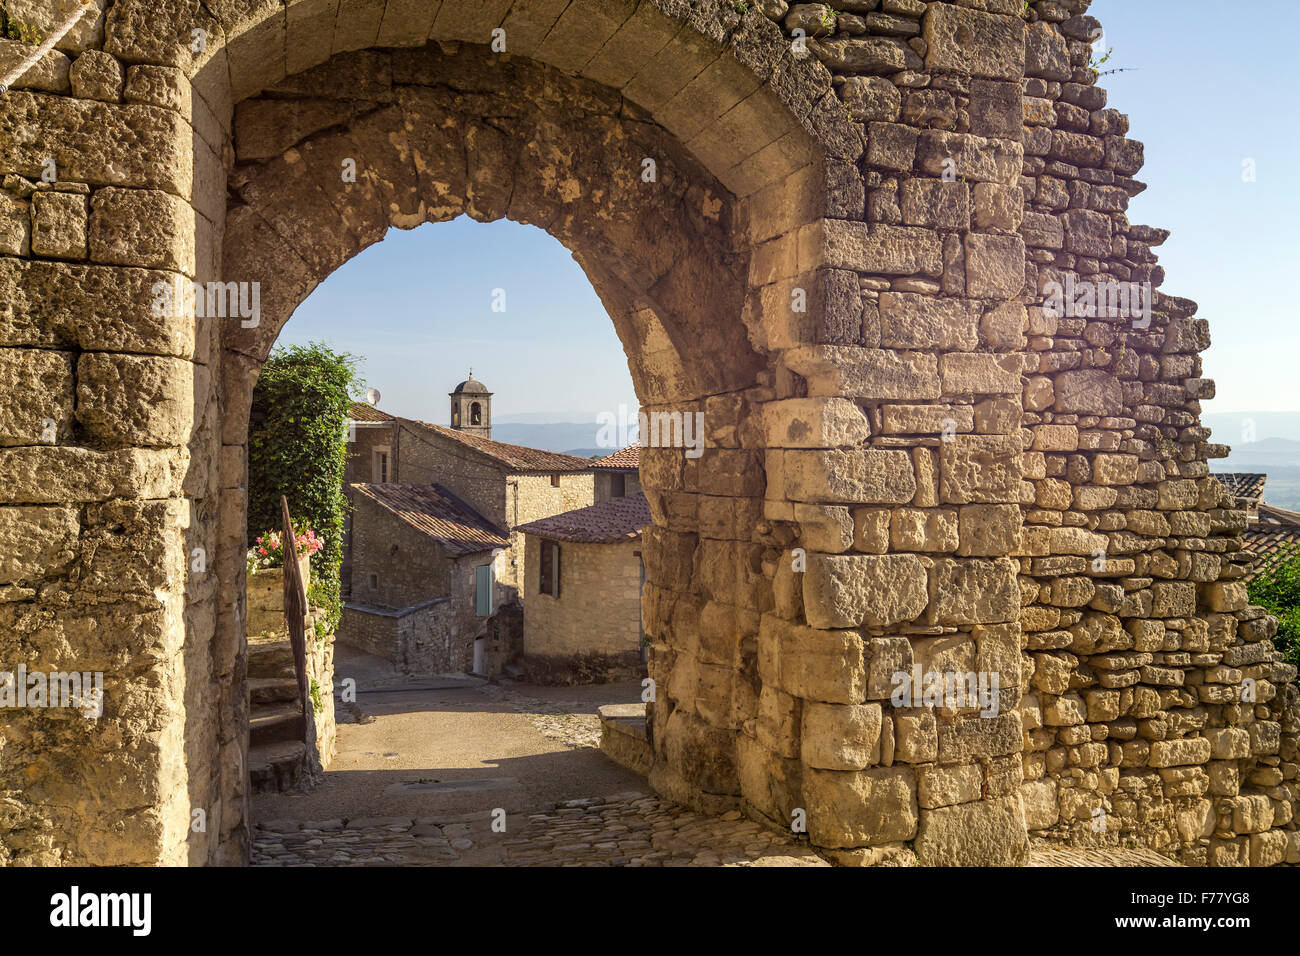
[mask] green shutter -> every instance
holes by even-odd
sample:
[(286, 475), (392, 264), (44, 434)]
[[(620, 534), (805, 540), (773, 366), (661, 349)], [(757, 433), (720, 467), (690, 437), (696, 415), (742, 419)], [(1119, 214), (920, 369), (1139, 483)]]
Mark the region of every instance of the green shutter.
[(491, 564), (475, 567), (476, 583), (476, 615), (481, 616), (490, 616), (493, 612), (492, 602), (493, 580), (493, 569)]

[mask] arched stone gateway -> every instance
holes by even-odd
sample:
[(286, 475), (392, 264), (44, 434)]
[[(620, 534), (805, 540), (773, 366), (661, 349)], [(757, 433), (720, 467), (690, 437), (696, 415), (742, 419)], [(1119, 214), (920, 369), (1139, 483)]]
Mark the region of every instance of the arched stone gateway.
[[(1225, 503), (1205, 461), (1223, 451), (1198, 424), (1206, 327), (1189, 301), (1139, 291), (1162, 277), (1151, 250), (1165, 234), (1125, 219), (1142, 153), (1086, 68), (1093, 22), (1081, 0), (888, 1), (868, 15), (679, 0), (250, 0), (241, 3), (119, 0), (69, 33), (56, 56), (0, 96), (0, 535), (0, 669), (103, 671), (103, 715), (90, 721), (65, 708), (12, 708), (0, 725), (0, 861), (15, 863), (241, 863), (248, 851), (243, 573), (246, 439), (251, 386), (280, 328), (318, 281), (387, 231), (455, 217), (510, 218), (547, 229), (575, 254), (616, 323), (641, 401), (651, 410), (702, 413), (708, 447), (697, 460), (672, 447), (646, 451), (641, 476), (655, 519), (646, 539), (645, 631), (652, 639), (654, 787), (706, 812), (735, 806), (781, 827), (806, 818), (809, 840), (840, 862), (1006, 863), (1022, 860), (1030, 832), (1083, 843), (1133, 841), (1208, 865), (1298, 863), (1296, 675), (1269, 642), (1277, 623), (1247, 604), (1234, 558), (1245, 516)], [(182, 280), (259, 292), (257, 317), (196, 318), (155, 307), (159, 289)], [(1060, 309), (1058, 291), (1088, 289), (1125, 297), (1127, 311)], [(937, 697), (925, 675), (971, 675), (976, 699)]]

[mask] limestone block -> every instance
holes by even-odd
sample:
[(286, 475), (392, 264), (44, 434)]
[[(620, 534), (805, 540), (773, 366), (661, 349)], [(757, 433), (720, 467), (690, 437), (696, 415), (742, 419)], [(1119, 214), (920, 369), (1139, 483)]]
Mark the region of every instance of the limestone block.
[(69, 77), (73, 95), (80, 98), (116, 102), (121, 99), (124, 85), (124, 72), (120, 63), (113, 56), (98, 50), (86, 50), (73, 62), (69, 72)]
[(897, 87), (886, 78), (878, 76), (848, 76), (837, 92), (849, 110), (850, 117), (856, 122), (881, 122), (892, 123), (898, 120), (901, 110), (901, 97)]
[(1018, 439), (1014, 436), (973, 436), (955, 435), (951, 440), (942, 442), (939, 450), (940, 466), (940, 497), (943, 502), (956, 504), (979, 503), (1007, 503), (1018, 500), (1022, 464)]
[(970, 352), (976, 347), (978, 339), (976, 329), (978, 310), (975, 304), (961, 299), (950, 299), (911, 293), (883, 292), (879, 298), (881, 329), (881, 346), (887, 349), (931, 349)]
[(74, 385), (72, 357), (69, 353), (42, 349), (18, 349), (0, 348), (0, 379), (7, 384), (0, 396), (0, 446), (51, 444), (60, 439), (66, 439), (70, 431)]
[(1019, 142), (1015, 142), (941, 130), (926, 130), (921, 133), (917, 145), (917, 168), (924, 174), (935, 177), (954, 176), (973, 182), (988, 182), (1012, 185), (1018, 182), (1023, 160), (1023, 148)]
[(971, 214), (970, 187), (964, 182), (950, 182), (939, 179), (912, 178), (905, 181), (900, 191), (900, 206), (904, 224), (911, 226), (921, 226), (943, 230), (964, 230), (969, 228)]
[(1251, 834), (1250, 842), (1250, 865), (1254, 867), (1276, 866), (1286, 861), (1289, 845), (1287, 832), (1280, 830), (1270, 830), (1265, 832)]
[(951, 626), (1017, 621), (1019, 614), (1019, 589), (1015, 565), (1009, 560), (954, 559), (944, 558), (935, 560), (931, 583), (930, 623)]
[(1106, 416), (1123, 415), (1124, 407), (1119, 380), (1103, 369), (1085, 369), (1063, 372), (1056, 376), (1054, 387), (1055, 391), (1054, 412)]
[(1271, 829), (1273, 821), (1273, 811), (1272, 802), (1266, 795), (1237, 796), (1230, 801), (1232, 816), (1232, 828), (1237, 834), (1260, 833)]
[(1049, 23), (1041, 21), (1027, 25), (1025, 35), (1025, 76), (1060, 81), (1071, 80), (1072, 74), (1066, 38)]
[(950, 509), (934, 510), (910, 508), (897, 508), (891, 518), (891, 541), (893, 549), (897, 551), (938, 552), (952, 552), (958, 548), (958, 521), (956, 512)]
[(864, 413), (853, 402), (839, 398), (805, 398), (770, 402), (763, 406), (764, 421), (768, 447), (807, 448), (829, 448), (861, 446), (870, 436), (870, 425)]
[(92, 439), (109, 444), (170, 445), (182, 446), (188, 444), (195, 422), (196, 407), (203, 408), (208, 383), (208, 368), (180, 359), (107, 353), (85, 353), (79, 358), (77, 368), (77, 420)]
[(1092, 463), (1092, 480), (1096, 485), (1132, 485), (1137, 479), (1138, 459), (1136, 455), (1100, 453), (1094, 457)]
[(185, 450), (128, 448), (106, 451), (67, 446), (0, 448), (0, 504), (19, 503), (55, 503), (101, 501), (111, 498), (165, 498), (179, 495), (189, 466), (189, 457)]
[(92, 198), (90, 226), (90, 255), (95, 262), (175, 270), (189, 276), (195, 273), (194, 212), (188, 203), (159, 190), (124, 189), (109, 187), (97, 191)]
[(923, 767), (917, 770), (918, 804), (921, 809), (932, 809), (969, 802), (980, 798), (983, 784), (982, 770), (976, 763), (956, 766), (935, 766)]
[(1025, 284), (1025, 242), (1019, 236), (967, 233), (965, 240), (967, 294), (973, 298), (1005, 300), (1018, 296)]
[(994, 349), (1006, 351), (1016, 351), (1024, 349), (1026, 344), (1027, 310), (1021, 303), (1007, 302), (995, 306), (986, 311), (980, 321), (980, 331), (985, 342)]
[(939, 372), (944, 392), (948, 395), (977, 394), (1020, 394), (1022, 390), (1022, 359), (1020, 355), (995, 355), (983, 353), (947, 352), (939, 356)]
[(39, 192), (32, 195), (32, 228), (31, 235), (32, 251), (35, 255), (63, 259), (84, 259), (87, 254), (87, 204), (85, 196), (74, 194), (50, 192)]
[(895, 674), (910, 674), (913, 667), (914, 657), (912, 645), (906, 637), (873, 637), (866, 642), (867, 675), (867, 700), (885, 700), (892, 695), (895, 685)]
[(63, 567), (76, 558), (80, 522), (77, 509), (60, 507), (0, 507), (0, 584), (38, 583), (46, 572)]
[(853, 510), (854, 530), (854, 546), (857, 550), (881, 555), (889, 550), (891, 510), (878, 508), (859, 508)]
[(834, 220), (827, 220), (826, 225), (826, 262), (832, 267), (864, 272), (891, 275), (910, 275), (918, 273), (937, 277), (942, 271), (942, 239), (933, 231), (916, 227), (877, 224), (869, 230), (866, 223)]
[(1205, 731), (1205, 737), (1210, 741), (1211, 755), (1216, 759), (1242, 759), (1250, 757), (1250, 737), (1248, 731), (1242, 728), (1229, 727)]
[(795, 520), (800, 524), (799, 544), (807, 551), (837, 554), (849, 550), (854, 544), (854, 523), (849, 508), (839, 506), (825, 506), (796, 503), (794, 507)]
[[(13, 20), (34, 26), (45, 36), (50, 35), (82, 6), (82, 0), (7, 0), (6, 5), (9, 17)], [(73, 53), (96, 46), (104, 39), (104, 9), (108, 4), (108, 0), (95, 0), (90, 11), (83, 12), (70, 29), (56, 44), (56, 50)]]
[(785, 495), (792, 500), (812, 502), (878, 504), (902, 504), (910, 501), (916, 490), (911, 458), (906, 451), (871, 449), (848, 451), (789, 450), (784, 455)]
[(832, 631), (789, 624), (779, 649), (779, 667), (781, 686), (788, 693), (805, 700), (844, 704), (863, 703), (866, 698), (866, 670), (862, 637), (855, 631), (844, 630)]
[(1018, 230), (1023, 214), (1024, 193), (1020, 188), (989, 183), (977, 183), (974, 188), (974, 221), (977, 229), (1000, 233), (1013, 233)]
[(1242, 610), (1249, 604), (1249, 597), (1246, 591), (1246, 586), (1241, 582), (1215, 582), (1204, 586), (1204, 596), (1205, 602), (1212, 611), (1219, 612)]
[(0, 192), (0, 255), (19, 256), (27, 256), (30, 250), (31, 221), (28, 204), (12, 198), (4, 192)]
[(930, 4), (923, 20), (923, 37), (927, 45), (925, 64), (927, 70), (951, 71), (998, 79), (1019, 81), (1024, 73), (1025, 59), (1024, 22), (1019, 17), (991, 14), (947, 4)]
[(914, 709), (910, 710), (894, 710), (893, 722), (894, 728), (893, 734), (894, 746), (893, 761), (901, 763), (913, 763), (918, 764), (930, 762), (936, 759), (938, 746), (937, 723), (934, 711), (927, 709)]
[(1023, 742), (1023, 725), (1018, 710), (991, 717), (974, 716), (945, 721), (939, 726), (939, 745), (938, 760), (945, 764), (969, 762), (974, 759), (1001, 756), (1020, 752)]
[(1027, 830), (1032, 831), (1044, 830), (1056, 824), (1060, 816), (1056, 793), (1057, 789), (1056, 781), (1048, 778), (1025, 782), (1020, 789)]
[(1028, 833), (1020, 793), (992, 800), (985, 800), (925, 811), (921, 814), (914, 846), (921, 866), (1020, 866), (1028, 857)]
[(787, 366), (807, 379), (810, 394), (819, 396), (836, 395), (854, 398), (882, 400), (918, 400), (939, 398), (941, 387), (936, 356), (927, 352), (821, 346), (797, 349), (784, 353)]
[(809, 702), (803, 708), (801, 742), (801, 760), (809, 766), (829, 770), (861, 770), (879, 761), (880, 734), (882, 717), (880, 704), (840, 705)]
[(923, 612), (928, 601), (926, 572), (918, 557), (910, 554), (888, 555), (810, 555), (804, 579), (803, 597), (806, 617), (812, 626), (825, 629), (865, 626), (883, 627), (915, 619)]
[(891, 37), (848, 37), (813, 41), (808, 46), (830, 70), (838, 73), (871, 74), (891, 74), (903, 70), (919, 70), (923, 64), (920, 58), (904, 41)]
[(1152, 741), (1148, 765), (1154, 767), (1167, 767), (1205, 764), (1209, 762), (1211, 755), (1211, 742), (1202, 736), (1175, 740), (1160, 740)]
[[(28, 89), (51, 93), (67, 93), (69, 89), (69, 75), (71, 61), (68, 56), (57, 50), (50, 50), (14, 82), (13, 89)], [(14, 39), (0, 38), (0, 75), (6, 75), (35, 50), (33, 46)]]
[(958, 554), (965, 556), (998, 556), (1018, 551), (1023, 520), (1019, 505), (1002, 504), (975, 504), (962, 506), (959, 510), (959, 541)]
[(916, 785), (914, 773), (909, 767), (871, 769), (859, 772), (845, 772), (810, 769), (805, 773), (804, 792), (807, 803), (809, 838), (814, 845), (829, 847), (852, 847), (908, 840), (916, 835), (917, 818)]
[(123, 96), (126, 101), (147, 104), (175, 111), (188, 121), (193, 117), (193, 96), (190, 82), (182, 70), (175, 67), (140, 64), (131, 66), (127, 69)]
[(975, 426), (975, 413), (973, 407), (968, 405), (882, 405), (881, 410), (882, 434), (950, 434), (971, 432)]
[(190, 195), (193, 172), (193, 134), (188, 124), (175, 112), (143, 104), (113, 104), (81, 99), (40, 97), (24, 92), (13, 92), (7, 95), (6, 110), (0, 113), (0, 166), (32, 179), (39, 179), (49, 158), (55, 160), (58, 179), (97, 185), (124, 185), (161, 189), (185, 199)]

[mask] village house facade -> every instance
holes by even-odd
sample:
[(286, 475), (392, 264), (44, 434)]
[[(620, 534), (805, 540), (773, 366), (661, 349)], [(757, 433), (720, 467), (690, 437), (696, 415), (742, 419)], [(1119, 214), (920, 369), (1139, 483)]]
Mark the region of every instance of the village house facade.
[(641, 490), (639, 475), (639, 464), (640, 458), (638, 445), (632, 444), (606, 457), (597, 459), (590, 464), (594, 474), (594, 503), (598, 504), (609, 499), (639, 494)]
[(531, 522), (516, 529), (524, 534), (528, 573), (524, 586), (524, 655), (522, 665), (529, 679), (545, 683), (581, 683), (641, 675), (644, 671), (641, 595), (644, 576), (642, 533), (651, 522), (649, 507), (644, 494), (610, 498), (594, 505)]
[(511, 630), (508, 620), (497, 620), (498, 613), (514, 592), (497, 582), (496, 568), (509, 542), (504, 533), (440, 485), (358, 483), (349, 486), (354, 504), (351, 540), (352, 589), (340, 623), (339, 639), (392, 662), (402, 671), (436, 673), (489, 672), (490, 661), (510, 654), (518, 629)]

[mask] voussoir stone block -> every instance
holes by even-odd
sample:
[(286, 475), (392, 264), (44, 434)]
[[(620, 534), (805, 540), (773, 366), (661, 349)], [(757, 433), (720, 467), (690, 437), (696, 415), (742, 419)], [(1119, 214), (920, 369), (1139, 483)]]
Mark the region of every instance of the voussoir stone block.
[(912, 554), (886, 555), (810, 555), (804, 579), (803, 596), (805, 612), (810, 625), (819, 628), (883, 627), (916, 619), (924, 611), (929, 599), (927, 573), (919, 558)]

